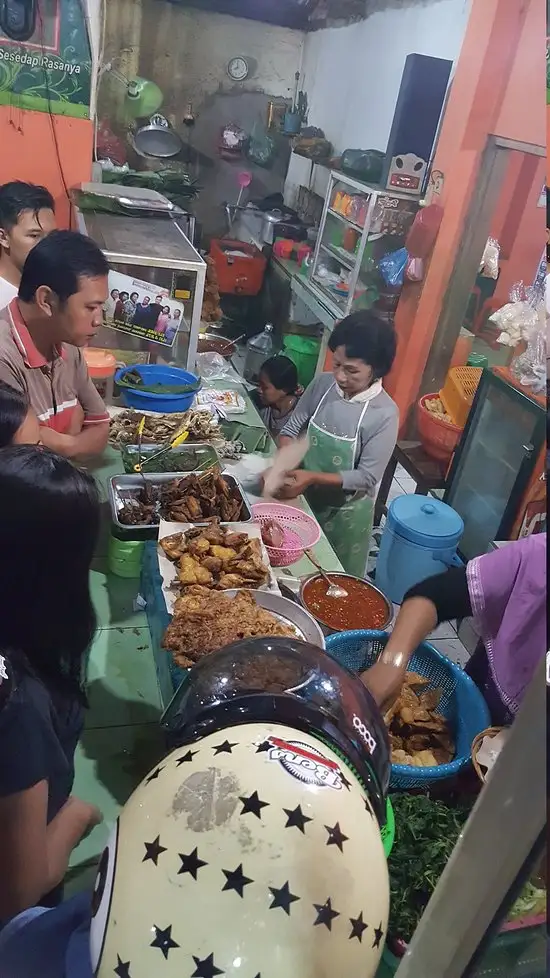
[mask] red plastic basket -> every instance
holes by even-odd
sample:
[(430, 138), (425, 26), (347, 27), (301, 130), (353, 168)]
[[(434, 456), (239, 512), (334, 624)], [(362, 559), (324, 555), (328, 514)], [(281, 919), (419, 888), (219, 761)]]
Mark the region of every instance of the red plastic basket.
[(321, 528), (314, 518), (298, 508), (276, 503), (257, 503), (252, 506), (252, 513), (255, 521), (261, 524), (271, 520), (276, 521), (284, 532), (284, 545), (280, 549), (265, 545), (272, 566), (288, 566), (298, 561), (304, 555), (304, 550), (314, 546), (319, 541), (321, 534)]
[(439, 397), (439, 393), (433, 393), (422, 396), (417, 405), (417, 423), (419, 435), (426, 452), (432, 457), (441, 461), (449, 461), (455, 450), (462, 434), (462, 428), (437, 417), (425, 407), (425, 402)]

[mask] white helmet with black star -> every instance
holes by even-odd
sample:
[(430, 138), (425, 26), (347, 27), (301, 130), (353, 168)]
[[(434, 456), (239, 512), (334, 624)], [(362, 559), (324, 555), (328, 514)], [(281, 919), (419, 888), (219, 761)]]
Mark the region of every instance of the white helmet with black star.
[(316, 647), (298, 641), (278, 638), (242, 641), (207, 656), (190, 671), (163, 720), (168, 739), (176, 749), (147, 776), (126, 805), (101, 860), (93, 901), (91, 940), (92, 967), (96, 978), (334, 978), (339, 974), (374, 978), (383, 947), (389, 910), (388, 873), (381, 835), (389, 775), (389, 748), (383, 720), (362, 682)]
[(213, 978), (218, 975), (233, 978), (330, 978), (340, 974), (370, 978), (376, 973), (387, 927), (389, 899), (388, 873), (379, 827), (363, 787), (334, 751), (313, 737), (283, 725), (248, 724), (206, 736), (192, 747), (178, 748), (150, 773), (126, 804), (102, 858), (94, 894), (91, 939), (92, 965), (98, 978)]

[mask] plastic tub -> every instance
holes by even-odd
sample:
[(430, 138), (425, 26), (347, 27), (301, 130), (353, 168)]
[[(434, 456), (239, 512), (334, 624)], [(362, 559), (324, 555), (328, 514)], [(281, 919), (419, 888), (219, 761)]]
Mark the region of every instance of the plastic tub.
[(115, 356), (107, 350), (87, 347), (82, 351), (84, 356), (90, 377), (105, 403), (112, 403), (113, 399), (114, 376), (116, 371), (116, 366), (117, 362)]
[(462, 566), (456, 550), (465, 527), (460, 516), (450, 507), (439, 500), (420, 495), (403, 495), (393, 500), (389, 507), (386, 522), (382, 536), (376, 570), (376, 585), (394, 602), (400, 604), (405, 594), (412, 586), (453, 566)]
[(111, 534), (109, 541), (108, 552), (108, 565), (109, 571), (117, 576), (125, 578), (139, 578), (141, 573), (144, 542), (133, 540), (123, 540)]
[(284, 353), (293, 361), (297, 368), (299, 381), (305, 389), (314, 377), (321, 343), (320, 339), (304, 337), (299, 335), (291, 334), (287, 334), (284, 339), (283, 343)]
[(155, 384), (174, 385), (199, 384), (196, 390), (189, 393), (177, 394), (141, 391), (137, 388), (120, 387), (122, 398), (126, 406), (139, 410), (155, 411), (161, 413), (171, 413), (184, 412), (190, 408), (197, 392), (200, 388), (200, 378), (184, 369), (161, 365), (139, 365), (120, 369), (115, 376), (115, 380), (118, 385), (127, 372), (137, 372), (142, 378), (145, 386), (151, 386)]

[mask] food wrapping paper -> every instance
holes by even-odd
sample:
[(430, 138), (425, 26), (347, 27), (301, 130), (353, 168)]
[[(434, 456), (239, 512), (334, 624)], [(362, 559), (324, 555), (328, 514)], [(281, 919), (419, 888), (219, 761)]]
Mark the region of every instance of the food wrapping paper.
[[(158, 562), (162, 581), (162, 591), (169, 614), (173, 614), (174, 605), (176, 600), (179, 596), (179, 592), (170, 586), (177, 581), (177, 565), (167, 558), (160, 544), (160, 540), (168, 536), (191, 529), (197, 528), (198, 524), (170, 522), (162, 519), (159, 525), (159, 543), (157, 547)], [(261, 530), (259, 524), (251, 523), (235, 522), (223, 524), (224, 528), (239, 533), (245, 533), (251, 538), (259, 539), (261, 544), (264, 563), (269, 570), (270, 576), (268, 583), (257, 589), (259, 590), (268, 590), (281, 594), (277, 581), (270, 563), (267, 551), (261, 539)]]

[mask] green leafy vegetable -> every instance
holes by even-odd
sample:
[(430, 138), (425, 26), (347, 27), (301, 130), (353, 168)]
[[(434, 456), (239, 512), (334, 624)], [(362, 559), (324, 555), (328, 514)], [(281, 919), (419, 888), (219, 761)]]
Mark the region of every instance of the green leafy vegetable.
[(468, 817), (470, 808), (462, 804), (451, 807), (440, 801), (433, 800), (425, 795), (398, 794), (392, 796), (396, 825), (395, 842), (389, 861), (391, 895), (389, 931), (395, 937), (409, 942), (459, 837), (462, 828)]

